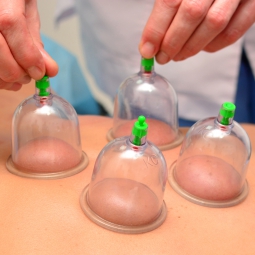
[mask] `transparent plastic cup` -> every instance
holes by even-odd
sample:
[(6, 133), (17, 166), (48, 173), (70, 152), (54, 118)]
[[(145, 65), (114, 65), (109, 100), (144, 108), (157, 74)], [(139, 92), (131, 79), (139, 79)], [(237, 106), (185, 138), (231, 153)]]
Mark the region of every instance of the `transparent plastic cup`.
[(178, 116), (178, 109), (177, 96), (171, 84), (163, 77), (157, 74), (154, 70), (154, 59), (142, 59), (140, 72), (126, 79), (120, 86), (116, 95), (114, 109), (113, 126), (107, 134), (107, 139), (110, 141), (115, 138), (129, 135), (130, 130), (135, 120), (141, 115), (146, 116), (148, 125), (150, 126), (150, 131), (148, 135), (148, 140), (152, 142), (162, 150), (165, 150), (173, 148), (179, 145), (183, 139), (183, 134), (179, 131)]
[(52, 94), (50, 88), (49, 78), (46, 75), (43, 79), (36, 82), (36, 94), (24, 100), (17, 108), (14, 114), (12, 124), (12, 154), (8, 159), (6, 165), (9, 171), (17, 175), (24, 177), (50, 179), (66, 177), (77, 173), (85, 169), (88, 163), (88, 156), (82, 151), (81, 146), (78, 117), (73, 107), (66, 101), (62, 98)]
[(170, 168), (169, 181), (172, 187), (181, 195), (192, 202), (202, 205), (212, 207), (226, 207), (235, 205), (243, 201), (248, 194), (248, 185), (246, 179), (246, 175), (251, 153), (251, 146), (249, 138), (246, 132), (238, 123), (233, 120), (235, 108), (234, 104), (227, 102), (223, 104), (218, 116), (205, 119), (197, 122), (190, 128), (184, 139), (183, 144), (178, 159)]
[(96, 160), (90, 184), (86, 186), (81, 195), (80, 202), (82, 208), (85, 214), (94, 222), (103, 227), (117, 232), (128, 233), (141, 233), (153, 230), (162, 224), (166, 217), (167, 211), (163, 198), (167, 176), (166, 162), (162, 153), (155, 145), (146, 140), (147, 130), (147, 125), (143, 116), (140, 116), (134, 127), (130, 137), (126, 136), (113, 140), (104, 147)]

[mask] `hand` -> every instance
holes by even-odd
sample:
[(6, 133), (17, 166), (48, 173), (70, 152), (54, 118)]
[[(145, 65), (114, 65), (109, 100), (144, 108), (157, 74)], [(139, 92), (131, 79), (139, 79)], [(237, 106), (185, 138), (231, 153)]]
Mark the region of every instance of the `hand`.
[(157, 63), (164, 64), (172, 60), (178, 61), (183, 60), (196, 54), (202, 50), (209, 52), (215, 52), (233, 43), (239, 39), (255, 21), (255, 0), (156, 0), (151, 14), (144, 29), (139, 47), (141, 55), (146, 58), (151, 58), (156, 56)]
[(40, 22), (36, 0), (1, 0), (0, 3), (0, 89), (16, 90), (20, 89), (22, 85), (30, 82), (31, 78), (36, 80), (41, 78), (46, 74), (49, 76), (55, 76), (58, 71), (58, 67), (56, 63), (47, 53), (44, 49), (40, 37)]

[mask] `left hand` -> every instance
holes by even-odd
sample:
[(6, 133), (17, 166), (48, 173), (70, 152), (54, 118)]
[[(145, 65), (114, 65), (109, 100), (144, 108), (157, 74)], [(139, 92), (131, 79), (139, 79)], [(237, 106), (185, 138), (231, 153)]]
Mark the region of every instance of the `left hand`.
[(156, 0), (151, 14), (144, 29), (140, 43), (139, 48), (141, 55), (146, 58), (151, 58), (156, 56), (157, 63), (164, 64), (172, 60), (177, 61), (183, 60), (192, 56), (202, 51), (213, 52), (217, 51), (237, 41), (248, 29), (255, 21), (255, 0)]

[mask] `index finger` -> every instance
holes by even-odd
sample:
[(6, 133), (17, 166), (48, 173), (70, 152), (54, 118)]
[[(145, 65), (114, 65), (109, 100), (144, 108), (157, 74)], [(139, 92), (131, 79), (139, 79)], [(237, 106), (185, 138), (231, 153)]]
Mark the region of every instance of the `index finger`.
[[(156, 58), (159, 63), (164, 64), (174, 58), (175, 55), (179, 53), (182, 48), (202, 22), (208, 11), (213, 1), (214, 0), (183, 0), (177, 13), (174, 18), (173, 22), (166, 33), (161, 45), (160, 51)], [(219, 0), (222, 2), (226, 2), (226, 0)]]
[(155, 56), (159, 49), (166, 32), (168, 29), (182, 1), (183, 0), (156, 0), (151, 14), (143, 31), (141, 40), (139, 45), (139, 49), (141, 54), (144, 58), (151, 58)]

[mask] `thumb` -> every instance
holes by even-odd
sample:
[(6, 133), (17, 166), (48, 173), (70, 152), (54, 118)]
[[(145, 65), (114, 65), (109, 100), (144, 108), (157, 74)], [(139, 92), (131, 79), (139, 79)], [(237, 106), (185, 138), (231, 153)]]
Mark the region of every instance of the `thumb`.
[(49, 77), (53, 77), (57, 75), (58, 71), (58, 65), (54, 59), (46, 52), (44, 48), (41, 48), (40, 51), (43, 57), (45, 64), (46, 73)]
[(30, 34), (33, 39), (34, 43), (41, 54), (43, 58), (45, 66), (45, 74), (46, 74), (51, 77), (55, 76), (58, 72), (58, 66), (57, 64), (45, 50), (41, 39), (40, 32), (40, 19), (37, 6), (37, 2), (34, 0), (27, 0), (26, 5), (26, 18), (27, 24)]

